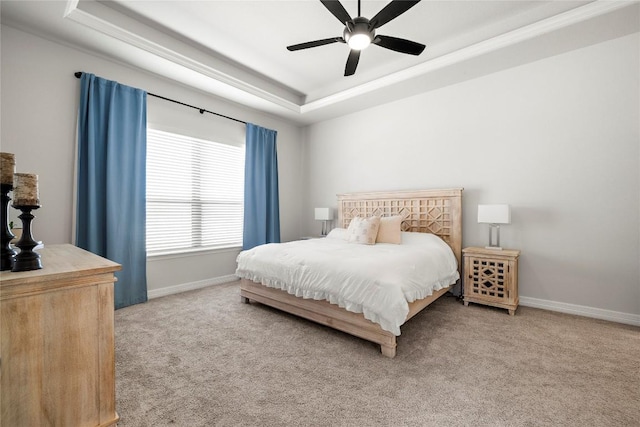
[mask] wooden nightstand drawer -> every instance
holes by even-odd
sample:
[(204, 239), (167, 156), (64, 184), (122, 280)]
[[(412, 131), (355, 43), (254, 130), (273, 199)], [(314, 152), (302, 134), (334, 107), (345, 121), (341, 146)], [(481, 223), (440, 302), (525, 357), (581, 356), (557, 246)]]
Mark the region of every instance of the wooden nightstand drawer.
[(466, 306), (470, 302), (479, 303), (507, 309), (510, 315), (514, 315), (519, 302), (518, 293), (518, 258), (521, 251), (513, 250), (498, 250), (475, 247), (463, 249), (464, 265), (464, 302)]

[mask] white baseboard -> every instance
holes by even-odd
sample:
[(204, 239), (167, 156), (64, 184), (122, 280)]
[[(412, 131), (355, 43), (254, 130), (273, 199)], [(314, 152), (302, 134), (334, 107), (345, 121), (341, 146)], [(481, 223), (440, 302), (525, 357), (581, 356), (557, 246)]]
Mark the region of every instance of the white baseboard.
[(151, 299), (179, 293), (187, 291), (199, 289), (214, 285), (218, 285), (234, 281), (239, 280), (237, 276), (232, 274), (233, 275), (222, 276), (214, 278), (193, 282), (149, 290), (147, 293), (148, 299)]
[(519, 301), (520, 305), (524, 306), (577, 315), (637, 326), (640, 326), (640, 315), (620, 312), (566, 303), (557, 302), (553, 301), (527, 297), (520, 297)]

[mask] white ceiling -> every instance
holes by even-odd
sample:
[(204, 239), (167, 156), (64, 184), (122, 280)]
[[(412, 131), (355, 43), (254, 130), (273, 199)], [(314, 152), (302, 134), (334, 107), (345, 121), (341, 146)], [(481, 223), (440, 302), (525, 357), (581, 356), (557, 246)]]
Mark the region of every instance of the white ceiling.
[[(638, 20), (624, 18), (638, 13), (638, 1), (616, 1), (440, 1), (424, 0), (405, 13), (378, 29), (376, 33), (409, 39), (427, 45), (421, 56), (406, 55), (372, 45), (363, 52), (355, 76), (343, 77), (349, 47), (340, 43), (294, 52), (286, 50), (287, 45), (342, 35), (343, 25), (317, 0), (251, 0), (217, 1), (118, 0), (21, 1), (1, 0), (2, 23), (78, 46), (172, 79), (209, 93), (303, 123), (308, 123), (371, 106), (503, 68), (516, 65), (638, 30)], [(370, 18), (383, 8), (389, 1), (363, 0), (362, 15)], [(341, 0), (351, 17), (357, 16), (357, 0)]]

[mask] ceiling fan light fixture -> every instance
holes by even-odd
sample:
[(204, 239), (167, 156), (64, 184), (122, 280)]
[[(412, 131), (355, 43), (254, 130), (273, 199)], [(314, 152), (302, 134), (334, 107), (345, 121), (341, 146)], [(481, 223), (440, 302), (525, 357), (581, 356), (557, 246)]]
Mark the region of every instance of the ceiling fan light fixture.
[(363, 50), (371, 44), (375, 35), (375, 31), (370, 28), (368, 19), (361, 17), (356, 17), (351, 21), (347, 21), (345, 27), (343, 34), (344, 39), (352, 50)]
[(351, 49), (358, 50), (363, 50), (371, 44), (371, 39), (369, 34), (352, 34), (348, 40), (348, 44)]

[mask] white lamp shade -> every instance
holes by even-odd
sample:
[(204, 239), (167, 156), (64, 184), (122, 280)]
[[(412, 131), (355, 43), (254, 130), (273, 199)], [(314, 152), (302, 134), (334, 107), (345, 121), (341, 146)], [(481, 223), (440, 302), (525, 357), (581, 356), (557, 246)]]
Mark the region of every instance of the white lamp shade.
[(478, 223), (501, 224), (510, 224), (511, 220), (510, 215), (510, 206), (506, 204), (493, 204), (491, 205), (478, 205)]
[(315, 220), (322, 220), (326, 221), (334, 219), (333, 218), (333, 213), (331, 208), (315, 208)]

